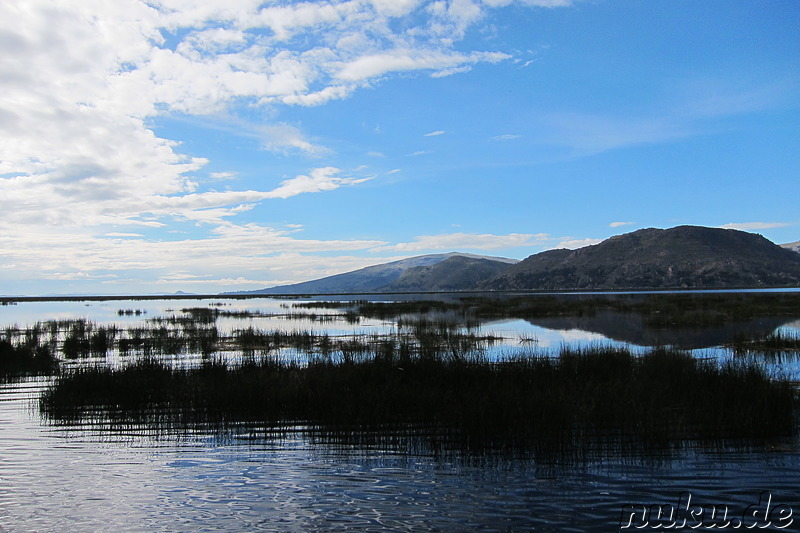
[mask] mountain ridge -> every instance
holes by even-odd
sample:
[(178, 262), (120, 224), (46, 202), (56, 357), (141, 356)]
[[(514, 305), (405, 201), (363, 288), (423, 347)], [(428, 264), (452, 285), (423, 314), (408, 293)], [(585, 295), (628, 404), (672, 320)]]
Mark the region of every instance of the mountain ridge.
[(420, 292), (443, 291), (463, 291), (472, 290), (479, 283), (485, 279), (492, 277), (506, 270), (511, 264), (483, 258), (476, 258), (461, 256), (454, 256), (432, 265), (413, 267), (403, 272), (400, 277), (390, 284), (382, 288), (382, 292)]
[(779, 245), (783, 248), (787, 249), (800, 253), (800, 240), (794, 242), (786, 243)]
[(450, 252), (441, 254), (428, 254), (366, 267), (355, 270), (304, 282), (286, 285), (282, 285), (251, 291), (233, 292), (224, 294), (330, 294), (392, 292), (384, 288), (394, 283), (407, 269), (428, 267), (455, 257), (461, 257), (472, 260), (485, 260), (507, 265), (515, 263), (519, 260), (501, 257), (484, 256), (473, 254), (457, 252)]
[(575, 290), (721, 289), (736, 288), (800, 287), (800, 255), (791, 247), (800, 242), (778, 245), (760, 235), (739, 230), (685, 225), (666, 229), (648, 228), (613, 236), (597, 244), (575, 249), (554, 249), (531, 255), (522, 261), (454, 252), (417, 256), (305, 282), (231, 294), (325, 294), (407, 292)]
[(760, 235), (732, 229), (710, 228), (699, 226), (678, 226), (670, 229), (647, 228), (612, 237), (600, 243), (573, 250), (551, 250), (530, 256), (494, 278), (481, 283), (478, 288), (486, 290), (518, 290), (683, 289), (800, 286), (800, 255), (777, 245)]

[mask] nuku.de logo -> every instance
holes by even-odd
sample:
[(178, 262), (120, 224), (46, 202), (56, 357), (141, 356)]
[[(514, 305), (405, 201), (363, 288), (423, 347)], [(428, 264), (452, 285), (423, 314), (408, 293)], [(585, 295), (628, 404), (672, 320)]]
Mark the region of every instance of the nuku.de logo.
[(765, 491), (760, 493), (758, 503), (749, 506), (738, 514), (726, 504), (698, 504), (693, 502), (691, 492), (685, 491), (679, 494), (677, 505), (667, 504), (627, 504), (622, 507), (619, 526), (619, 530), (636, 529), (726, 529), (763, 529), (772, 528), (781, 530), (793, 525), (793, 510), (789, 505), (774, 503), (772, 493)]

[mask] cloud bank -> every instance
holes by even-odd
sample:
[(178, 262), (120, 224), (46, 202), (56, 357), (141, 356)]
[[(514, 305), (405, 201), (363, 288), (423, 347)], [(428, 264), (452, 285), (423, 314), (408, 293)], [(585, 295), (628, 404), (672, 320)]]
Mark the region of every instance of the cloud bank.
[[(259, 139), (263, 150), (321, 158), (330, 150), (311, 141), (297, 126), (276, 120), (254, 127), (237, 122), (237, 109), (261, 108), (274, 118), (282, 107), (318, 106), (373, 86), (398, 73), (419, 73), (439, 77), (469, 70), (478, 63), (494, 64), (512, 57), (503, 51), (456, 49), (455, 44), (493, 8), (508, 5), (509, 1), (352, 0), (264, 4), (261, 0), (81, 0), (13, 0), (4, 4), (0, 25), (0, 79), (2, 94), (0, 101), (0, 193), (5, 208), (0, 226), (0, 265), (11, 276), (122, 281), (121, 271), (138, 277), (137, 269), (164, 273), (165, 279), (197, 280), (182, 269), (208, 268), (219, 273), (216, 280), (239, 280), (228, 273), (278, 264), (253, 258), (281, 252), (286, 265), (300, 266), (284, 254), (388, 248), (414, 250), (414, 244), (393, 245), (380, 241), (319, 241), (298, 239), (291, 231), (235, 223), (230, 220), (260, 202), (360, 185), (373, 176), (346, 176), (336, 167), (321, 165), (295, 177), (267, 176), (277, 185), (263, 190), (211, 190), (203, 184), (235, 177), (233, 170), (206, 171), (210, 160), (184, 152), (180, 143), (154, 133), (153, 120), (166, 116), (208, 117), (218, 128), (232, 128)], [(146, 232), (188, 221), (207, 227), (204, 237), (174, 240)], [(210, 250), (223, 252), (227, 265), (208, 264)], [(553, 7), (567, 2), (525, 0), (522, 5)]]

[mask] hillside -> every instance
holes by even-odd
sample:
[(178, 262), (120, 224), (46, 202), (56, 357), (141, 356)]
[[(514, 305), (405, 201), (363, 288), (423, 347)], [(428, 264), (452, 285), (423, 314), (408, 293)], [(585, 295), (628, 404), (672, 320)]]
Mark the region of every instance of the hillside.
[(463, 256), (455, 256), (430, 266), (421, 266), (410, 268), (403, 272), (399, 278), (382, 289), (385, 292), (416, 292), (439, 291), (458, 291), (471, 290), (480, 283), (501, 273), (509, 267), (509, 263), (482, 258), (475, 258)]
[(573, 250), (552, 250), (530, 256), (491, 279), (479, 284), (479, 288), (489, 290), (526, 290), (710, 288), (800, 286), (800, 255), (777, 245), (759, 235), (735, 230), (688, 226), (680, 226), (669, 229), (645, 229), (613, 237), (596, 245)]
[(800, 287), (800, 253), (796, 253), (798, 242), (778, 246), (760, 235), (737, 230), (690, 226), (680, 226), (668, 229), (646, 229), (612, 237), (598, 244), (574, 250), (561, 249), (545, 251), (531, 256), (520, 262), (512, 259), (455, 253), (424, 255), (378, 265), (306, 282), (232, 294), (324, 294), (492, 290), (602, 290), (708, 288)]
[(786, 249), (792, 250), (792, 251), (800, 253), (800, 241), (794, 241), (796, 242), (781, 244), (780, 246)]
[[(400, 291), (405, 289), (390, 288), (394, 282), (410, 269), (426, 268), (451, 259), (465, 259), (485, 261), (506, 267), (510, 264), (516, 263), (518, 260), (496, 257), (489, 257), (451, 252), (451, 253), (417, 256), (393, 262), (366, 267), (358, 270), (300, 283), (231, 294), (333, 294), (383, 292), (394, 290)], [(415, 283), (416, 276), (407, 277), (408, 283)], [(466, 278), (473, 279), (477, 282), (477, 278), (464, 274)], [(467, 269), (459, 268), (459, 272), (465, 273)], [(437, 290), (435, 289), (418, 289), (422, 290)]]

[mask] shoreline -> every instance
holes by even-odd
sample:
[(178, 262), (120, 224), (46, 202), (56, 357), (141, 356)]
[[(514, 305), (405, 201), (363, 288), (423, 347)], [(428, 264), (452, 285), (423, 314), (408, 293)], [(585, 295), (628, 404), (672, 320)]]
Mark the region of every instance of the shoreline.
[(226, 299), (244, 300), (249, 299), (289, 299), (326, 297), (337, 298), (399, 296), (429, 295), (450, 296), (490, 295), (499, 296), (509, 295), (513, 296), (536, 295), (599, 295), (674, 294), (719, 294), (732, 293), (736, 294), (757, 293), (791, 293), (800, 292), (800, 287), (787, 286), (783, 287), (745, 287), (723, 288), (665, 288), (661, 289), (651, 288), (612, 290), (614, 289), (573, 289), (551, 290), (501, 291), (438, 291), (416, 292), (373, 292), (327, 293), (248, 294), (234, 293), (200, 294), (96, 295), (13, 296), (0, 296), (0, 306), (24, 302), (94, 301), (153, 300), (193, 300)]

